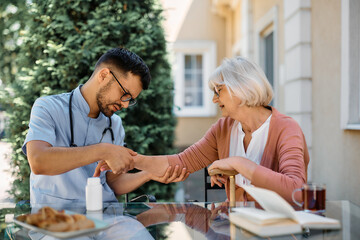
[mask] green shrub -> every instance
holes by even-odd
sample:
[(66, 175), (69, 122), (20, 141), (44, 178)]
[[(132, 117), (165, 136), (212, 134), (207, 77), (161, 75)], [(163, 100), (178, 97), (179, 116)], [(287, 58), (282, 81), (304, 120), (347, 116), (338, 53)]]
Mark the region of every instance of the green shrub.
[[(166, 43), (161, 25), (162, 19), (162, 12), (160, 4), (154, 0), (123, 0), (119, 1), (107, 0), (33, 0), (27, 7), (25, 22), (17, 15), (21, 24), (20, 34), (12, 36), (14, 40), (20, 42), (19, 48), (15, 55), (17, 73), (6, 77), (4, 71), (0, 71), (1, 79), (5, 78), (10, 80), (4, 82), (6, 87), (1, 90), (0, 102), (5, 109), (9, 116), (7, 136), (12, 145), (13, 153), (11, 162), (13, 175), (15, 179), (11, 192), (16, 200), (29, 199), (29, 179), (30, 169), (25, 155), (20, 151), (27, 132), (31, 107), (35, 100), (41, 96), (66, 92), (87, 81), (93, 70), (97, 59), (110, 48), (121, 46), (127, 48), (142, 57), (149, 67), (153, 78), (148, 91), (143, 91), (139, 98), (137, 107), (120, 111), (126, 133), (126, 142), (129, 147), (142, 154), (169, 154), (175, 152), (173, 147), (175, 120), (172, 110), (173, 104), (173, 85), (170, 75), (170, 66), (167, 59)], [(167, 200), (172, 199), (174, 186), (151, 182), (142, 187), (129, 197), (145, 192), (155, 195), (158, 199)], [(0, 68), (4, 67), (4, 60), (0, 59)], [(0, 51), (12, 51), (3, 47)]]

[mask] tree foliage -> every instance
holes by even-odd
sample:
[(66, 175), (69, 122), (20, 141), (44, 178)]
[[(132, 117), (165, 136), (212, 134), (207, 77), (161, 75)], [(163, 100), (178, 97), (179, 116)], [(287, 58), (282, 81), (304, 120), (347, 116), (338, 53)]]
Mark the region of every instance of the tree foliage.
[[(136, 107), (123, 110), (118, 114), (122, 117), (126, 133), (126, 142), (129, 147), (142, 154), (169, 154), (175, 152), (173, 147), (175, 120), (172, 110), (173, 104), (173, 85), (170, 75), (170, 67), (167, 59), (166, 44), (163, 30), (161, 26), (162, 12), (160, 5), (154, 0), (123, 0), (119, 1), (111, 0), (32, 0), (30, 5), (25, 5), (23, 0), (20, 5), (26, 8), (26, 19), (21, 21), (21, 16), (15, 14), (12, 20), (21, 22), (21, 26), (18, 30), (19, 34), (12, 35), (15, 42), (20, 42), (14, 54), (16, 62), (0, 60), (0, 77), (7, 87), (1, 90), (0, 101), (9, 116), (8, 139), (12, 144), (13, 152), (11, 163), (15, 179), (11, 193), (16, 199), (29, 199), (29, 166), (25, 155), (20, 151), (27, 132), (31, 107), (35, 100), (41, 96), (66, 92), (87, 81), (93, 70), (97, 59), (105, 52), (111, 48), (121, 46), (126, 48), (142, 57), (149, 67), (152, 77), (152, 81), (148, 90), (142, 92), (140, 96)], [(165, 185), (151, 182), (146, 184), (133, 194), (137, 194), (145, 192), (156, 195), (158, 199), (171, 199), (174, 185)], [(17, 70), (14, 75), (5, 69), (7, 64), (15, 64)], [(10, 55), (13, 50), (5, 48), (2, 38), (0, 53), (6, 50)], [(8, 26), (0, 30), (6, 32)]]
[(21, 42), (20, 37), (22, 30), (26, 28), (27, 17), (28, 17), (27, 7), (24, 0), (2, 0), (0, 4), (0, 56), (2, 56), (0, 63), (0, 78), (3, 83), (9, 83), (13, 82), (15, 77), (14, 73), (17, 71), (16, 64), (15, 60), (20, 48)]

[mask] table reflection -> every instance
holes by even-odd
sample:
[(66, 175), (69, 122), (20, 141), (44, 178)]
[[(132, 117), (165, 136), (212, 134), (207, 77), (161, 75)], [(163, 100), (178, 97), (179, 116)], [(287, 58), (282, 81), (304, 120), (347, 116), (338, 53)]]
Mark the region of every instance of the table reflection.
[[(182, 204), (178, 203), (139, 203), (135, 204), (109, 203), (105, 203), (103, 211), (91, 212), (87, 212), (85, 206), (81, 204), (62, 205), (46, 204), (27, 206), (29, 205), (18, 205), (19, 213), (34, 213), (44, 206), (48, 206), (58, 210), (67, 210), (76, 213), (84, 214), (91, 218), (95, 218), (106, 222), (112, 226), (110, 228), (97, 234), (93, 234), (85, 237), (78, 237), (73, 239), (156, 239), (160, 238), (167, 239), (166, 234), (160, 237), (158, 232), (163, 232), (171, 223), (178, 222), (201, 234), (206, 239), (230, 239), (229, 222), (224, 215), (228, 215), (228, 203), (206, 205), (203, 203), (186, 203)], [(11, 234), (10, 239), (19, 239), (20, 234), (22, 239), (57, 239), (57, 238), (21, 228), (21, 230)], [(153, 231), (155, 226), (155, 232)]]
[(230, 239), (229, 222), (224, 215), (228, 215), (229, 208), (228, 203), (223, 203), (216, 207), (215, 204), (211, 204), (211, 209), (206, 208), (192, 203), (184, 204), (157, 204), (147, 203), (150, 209), (136, 216), (137, 220), (141, 222), (146, 227), (165, 223), (180, 222), (193, 229), (203, 234), (208, 239)]
[[(46, 204), (58, 210), (65, 209), (74, 212), (87, 215), (87, 216), (101, 220), (111, 224), (110, 228), (102, 232), (77, 239), (183, 239), (194, 239), (198, 240), (207, 239), (242, 239), (250, 240), (259, 239), (265, 239), (253, 235), (246, 231), (228, 222), (227, 216), (229, 209), (226, 203), (218, 203), (214, 204), (202, 203), (105, 203), (103, 211), (97, 212), (86, 212), (85, 206), (80, 204), (64, 205), (60, 205)], [(340, 220), (342, 225), (342, 229), (333, 231), (329, 230), (313, 229), (308, 233), (306, 232), (294, 235), (274, 237), (270, 239), (341, 239), (345, 240), (350, 239), (360, 239), (360, 207), (347, 201), (327, 201), (325, 216)], [(5, 218), (6, 229), (0, 229), (2, 234), (0, 238), (5, 236), (5, 239), (55, 239), (55, 238), (30, 231), (14, 224), (10, 219), (12, 214), (16, 216), (23, 214), (37, 211), (42, 205), (32, 207), (28, 204), (18, 204), (14, 207), (4, 206), (0, 204), (0, 221)], [(239, 207), (250, 207), (249, 202), (245, 205), (239, 205)]]
[[(70, 238), (71, 239), (94, 239), (98, 240), (103, 239), (143, 239), (145, 240), (150, 239), (154, 239), (144, 226), (135, 218), (131, 216), (127, 216), (123, 215), (124, 213), (123, 205), (118, 203), (107, 203), (102, 211), (86, 211), (85, 206), (81, 204), (63, 205), (46, 204), (36, 205), (32, 205), (31, 213), (36, 213), (41, 208), (45, 206), (49, 206), (57, 210), (61, 210), (65, 209), (77, 213), (84, 214), (89, 217), (104, 221), (112, 226), (108, 229), (99, 233), (86, 236), (82, 237)], [(50, 236), (45, 235), (42, 233), (30, 231), (28, 233), (29, 238), (34, 240), (45, 239), (49, 240), (52, 239), (57, 239), (57, 238)]]

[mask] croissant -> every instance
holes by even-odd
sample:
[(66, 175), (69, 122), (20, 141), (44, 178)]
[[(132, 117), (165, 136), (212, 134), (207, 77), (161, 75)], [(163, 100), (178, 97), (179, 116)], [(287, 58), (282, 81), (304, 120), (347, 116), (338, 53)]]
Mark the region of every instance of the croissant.
[(64, 210), (59, 211), (47, 206), (42, 208), (36, 213), (18, 216), (17, 220), (48, 230), (48, 231), (61, 232), (73, 231), (85, 229), (94, 228), (95, 226), (94, 222), (86, 217), (85, 215), (79, 214), (70, 215), (65, 213)]

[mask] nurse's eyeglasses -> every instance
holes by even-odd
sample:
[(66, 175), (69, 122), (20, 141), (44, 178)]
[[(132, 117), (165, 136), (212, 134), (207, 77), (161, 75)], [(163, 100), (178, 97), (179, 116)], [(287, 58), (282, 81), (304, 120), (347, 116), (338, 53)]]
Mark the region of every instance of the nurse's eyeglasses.
[(129, 103), (128, 107), (133, 106), (137, 103), (136, 99), (132, 98), (132, 95), (123, 88), (125, 87), (123, 87), (115, 76), (113, 72), (111, 70), (110, 72), (113, 76), (119, 85), (122, 89), (124, 93), (121, 97), (120, 100), (123, 102), (129, 102)]

